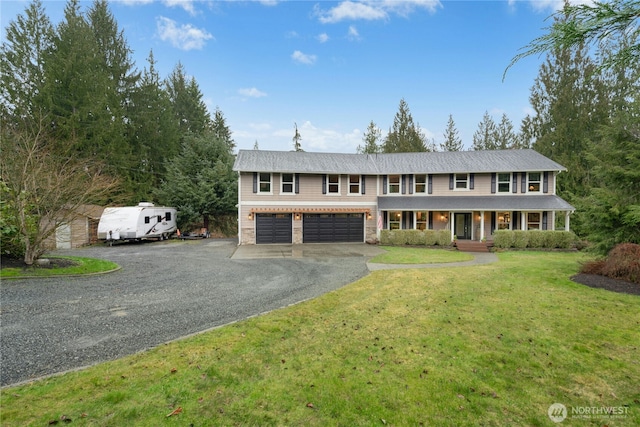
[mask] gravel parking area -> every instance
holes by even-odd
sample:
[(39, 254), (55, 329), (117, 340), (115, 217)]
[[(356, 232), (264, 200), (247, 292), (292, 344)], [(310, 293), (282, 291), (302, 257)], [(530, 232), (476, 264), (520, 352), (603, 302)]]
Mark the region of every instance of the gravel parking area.
[(122, 244), (111, 247), (101, 246), (58, 252), (60, 254), (107, 259), (118, 263), (123, 269), (113, 273), (88, 277), (9, 280), (3, 280), (0, 286), (0, 385), (4, 386), (117, 358), (156, 346), (162, 343), (315, 297), (343, 286), (367, 274), (367, 256), (360, 254), (293, 258), (265, 259), (231, 258), (236, 248), (236, 240), (205, 239), (196, 241), (177, 241)]

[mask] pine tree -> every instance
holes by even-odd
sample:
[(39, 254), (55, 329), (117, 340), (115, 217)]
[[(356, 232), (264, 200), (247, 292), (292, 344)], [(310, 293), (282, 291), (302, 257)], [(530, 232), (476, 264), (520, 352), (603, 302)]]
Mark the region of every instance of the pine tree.
[(222, 111), (217, 106), (214, 113), (214, 117), (212, 125), (212, 131), (216, 137), (225, 142), (228, 146), (230, 153), (233, 153), (236, 147), (236, 145), (231, 135), (232, 133), (226, 123), (226, 120)]
[(167, 89), (173, 108), (175, 119), (182, 135), (189, 133), (202, 134), (209, 130), (211, 125), (211, 118), (206, 106), (202, 100), (203, 96), (195, 79), (187, 80), (186, 73), (183, 65), (179, 62), (165, 82)]
[(294, 137), (292, 138), (294, 145), (294, 150), (297, 152), (304, 151), (301, 147), (300, 141), (302, 140), (301, 136), (298, 130), (297, 123), (294, 123), (295, 130)]
[(386, 153), (403, 152), (423, 152), (427, 151), (426, 138), (421, 130), (419, 125), (414, 124), (408, 105), (404, 99), (400, 100), (398, 111), (395, 116), (393, 126), (390, 130), (382, 146), (382, 151)]
[(446, 129), (443, 135), (444, 139), (444, 142), (440, 144), (441, 150), (444, 151), (462, 151), (463, 147), (462, 141), (460, 137), (454, 121), (452, 115), (450, 114)]
[(0, 68), (2, 72), (0, 76), (0, 117), (4, 123), (12, 123), (11, 118), (21, 118), (45, 115), (42, 94), (45, 83), (45, 73), (44, 66), (53, 44), (54, 30), (40, 0), (33, 0), (26, 9), (24, 15), (18, 15), (15, 21), (10, 22), (6, 30), (6, 41), (2, 43), (0, 54)]
[(376, 125), (373, 120), (369, 123), (368, 127), (363, 136), (364, 146), (357, 146), (357, 152), (360, 153), (372, 154), (379, 153), (381, 149), (379, 142), (381, 138), (382, 131)]
[(516, 135), (513, 130), (513, 125), (511, 121), (507, 116), (506, 113), (503, 113), (501, 120), (496, 129), (496, 149), (504, 150), (505, 149), (512, 148), (517, 144), (516, 139)]
[(477, 151), (480, 150), (493, 150), (497, 149), (497, 129), (494, 121), (487, 111), (485, 111), (483, 119), (479, 124), (477, 129), (473, 136), (473, 144), (472, 149)]

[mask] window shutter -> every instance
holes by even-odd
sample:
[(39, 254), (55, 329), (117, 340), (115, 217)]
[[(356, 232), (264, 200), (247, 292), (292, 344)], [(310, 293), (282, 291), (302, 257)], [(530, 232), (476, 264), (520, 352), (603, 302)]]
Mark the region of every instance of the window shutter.
[(255, 172), (253, 174), (253, 193), (257, 193), (258, 189), (258, 174), (259, 173)]
[(548, 193), (548, 177), (549, 179), (548, 173), (546, 170), (543, 175), (543, 191), (544, 193)]
[(383, 194), (387, 194), (387, 175), (383, 175)]
[(297, 172), (295, 175), (295, 194), (299, 194), (299, 175)]
[(517, 187), (518, 173), (516, 172), (514, 172), (512, 178), (512, 191), (513, 193), (517, 193)]
[(526, 193), (527, 191), (527, 174), (526, 172), (522, 172), (521, 177), (521, 193)]
[(473, 190), (474, 188), (474, 179), (475, 175), (474, 173), (470, 173), (469, 178), (469, 186), (470, 190)]
[(496, 212), (491, 212), (491, 230), (490, 234), (493, 234), (496, 228)]
[(433, 211), (429, 211), (428, 214), (428, 229), (432, 230), (433, 228)]
[(521, 227), (519, 226), (520, 218), (520, 212), (518, 211), (513, 211), (512, 214), (511, 219), (512, 217), (512, 228), (513, 230), (517, 230)]
[(491, 193), (494, 194), (496, 193), (496, 173), (492, 173), (491, 178)]
[(326, 194), (327, 192), (327, 176), (328, 175), (324, 174), (322, 176), (322, 194)]
[(449, 190), (453, 190), (454, 188), (454, 174), (450, 174), (449, 179)]
[(365, 185), (365, 175), (362, 175), (361, 178), (361, 194), (366, 194)]
[(383, 211), (383, 229), (387, 229), (388, 228), (387, 223), (388, 225), (388, 213), (387, 211)]
[(428, 177), (428, 194), (432, 194), (433, 188), (432, 178), (432, 174), (429, 174)]
[(542, 230), (547, 230), (548, 228), (548, 212), (546, 211), (545, 210), (542, 214)]
[(409, 176), (409, 194), (413, 194), (414, 190), (414, 176), (415, 175), (411, 174)]
[(402, 174), (404, 175), (401, 175), (401, 190), (402, 194), (406, 194), (406, 175)]

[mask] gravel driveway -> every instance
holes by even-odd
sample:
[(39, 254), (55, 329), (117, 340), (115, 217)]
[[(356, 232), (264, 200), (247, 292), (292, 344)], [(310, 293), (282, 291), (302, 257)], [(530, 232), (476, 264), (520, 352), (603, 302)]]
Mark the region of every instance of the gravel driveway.
[(10, 280), (3, 280), (0, 286), (0, 385), (4, 386), (63, 371), (121, 357), (191, 334), (308, 299), (338, 288), (367, 274), (366, 256), (272, 259), (230, 259), (236, 248), (236, 240), (207, 239), (196, 241), (177, 241), (98, 246), (57, 253), (107, 259), (118, 263), (123, 269), (113, 273), (88, 277)]

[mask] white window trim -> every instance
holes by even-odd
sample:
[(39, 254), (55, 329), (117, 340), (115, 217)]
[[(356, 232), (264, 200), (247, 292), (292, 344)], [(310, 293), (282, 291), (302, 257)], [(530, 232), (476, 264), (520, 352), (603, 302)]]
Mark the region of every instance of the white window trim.
[[(326, 183), (326, 195), (329, 196), (341, 196), (341, 190), (342, 176), (339, 174), (327, 174)], [(331, 192), (330, 189), (331, 185), (335, 185), (335, 183), (330, 183), (330, 177), (333, 176), (337, 176), (338, 178), (338, 192)]]
[(261, 191), (261, 183), (266, 182), (261, 180), (261, 174), (267, 174), (263, 172), (259, 172), (258, 175), (257, 180), (258, 178), (257, 187), (257, 194), (264, 195), (273, 195), (273, 173), (269, 173), (269, 186), (270, 190), (269, 192)]
[[(353, 196), (360, 196), (362, 192), (362, 176), (360, 175), (350, 174), (352, 175), (348, 175), (347, 182), (347, 194)], [(351, 177), (357, 177), (358, 179), (357, 186), (359, 191), (355, 192), (351, 192), (351, 186), (357, 184), (352, 184), (351, 179)]]
[[(414, 174), (413, 183), (414, 187), (413, 188), (413, 193), (416, 194), (428, 194), (428, 175), (426, 174)], [(424, 184), (420, 183), (420, 184), (417, 183), (417, 177), (419, 176), (424, 176), (425, 180)], [(418, 191), (417, 188), (418, 184), (419, 185), (424, 185), (424, 191)]]
[[(543, 189), (543, 173), (541, 172), (528, 172), (527, 175), (527, 193), (533, 193), (538, 194), (542, 193)], [(538, 181), (531, 181), (530, 176), (533, 173), (537, 173), (540, 177)], [(532, 182), (534, 183), (538, 183), (538, 187), (539, 189), (538, 191), (532, 190), (530, 188)]]
[[(470, 191), (470, 174), (468, 173), (454, 173), (454, 186), (453, 190), (456, 191)], [(466, 187), (464, 188), (457, 188), (458, 178), (457, 180), (458, 175), (466, 175)]]
[(509, 187), (508, 191), (500, 191), (500, 179), (499, 181), (500, 174), (506, 174), (506, 172), (502, 172), (504, 173), (497, 173), (496, 178), (496, 194), (512, 194), (513, 173), (507, 173), (509, 174), (509, 178), (508, 183)]
[[(283, 179), (284, 175), (290, 173), (281, 173), (280, 176), (280, 194), (283, 195), (295, 195), (295, 173), (291, 173), (292, 177), (292, 181), (290, 182), (285, 182)], [(284, 191), (284, 187), (285, 183), (287, 184), (291, 184), (292, 191), (288, 192)]]
[(529, 230), (529, 223), (530, 225), (529, 218), (529, 214), (535, 213), (539, 214), (539, 222), (537, 222), (538, 226), (538, 228), (534, 230), (542, 230), (543, 216), (543, 212), (541, 211), (526, 211), (525, 214), (526, 224), (524, 230)]
[[(402, 229), (402, 211), (388, 211), (387, 218), (387, 228), (388, 230), (392, 230), (391, 225), (393, 223), (397, 223), (398, 225), (397, 231)], [(391, 220), (393, 216), (392, 213), (400, 213), (400, 217), (395, 216), (396, 219)]]
[[(394, 194), (400, 195), (402, 191), (402, 175), (400, 174), (393, 174), (391, 175), (387, 175), (387, 195), (396, 195)], [(391, 181), (391, 177), (394, 176), (398, 176), (398, 183), (396, 184), (392, 184)], [(397, 185), (398, 187), (398, 191), (396, 192), (391, 192), (391, 186), (393, 185)]]

